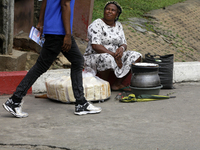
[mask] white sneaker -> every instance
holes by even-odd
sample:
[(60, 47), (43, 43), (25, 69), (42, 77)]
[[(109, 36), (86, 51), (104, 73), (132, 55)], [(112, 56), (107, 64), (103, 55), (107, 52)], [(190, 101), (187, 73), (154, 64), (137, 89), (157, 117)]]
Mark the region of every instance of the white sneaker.
[(75, 105), (75, 110), (74, 114), (79, 115), (89, 114), (93, 114), (100, 113), (102, 109), (100, 108), (102, 107), (96, 107), (90, 103), (88, 102), (84, 103), (86, 104), (80, 105), (80, 104), (76, 106)]
[(4, 104), (3, 102), (3, 106), (5, 110), (9, 112), (13, 115), (18, 118), (21, 118), (28, 117), (28, 113), (22, 112), (22, 108), (23, 102), (21, 103), (14, 103), (12, 99), (8, 99)]

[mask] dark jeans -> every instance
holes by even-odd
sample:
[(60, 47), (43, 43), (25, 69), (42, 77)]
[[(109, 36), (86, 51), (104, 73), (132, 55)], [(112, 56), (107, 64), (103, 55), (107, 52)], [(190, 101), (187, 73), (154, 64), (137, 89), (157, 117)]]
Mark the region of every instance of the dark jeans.
[(60, 35), (45, 35), (45, 42), (42, 49), (39, 57), (36, 63), (29, 71), (22, 81), (20, 83), (16, 89), (16, 90), (11, 98), (13, 99), (13, 101), (17, 103), (21, 102), (22, 98), (26, 95), (28, 90), (34, 83), (43, 73), (47, 71), (60, 52), (62, 52), (65, 57), (71, 62), (71, 74), (72, 86), (74, 94), (74, 96), (76, 100), (76, 104), (82, 104), (86, 102), (83, 91), (82, 78), (82, 72), (84, 60), (82, 55), (72, 35), (72, 38), (71, 36), (72, 41), (72, 45), (70, 50), (67, 52), (63, 52), (61, 49), (63, 42), (64, 36)]

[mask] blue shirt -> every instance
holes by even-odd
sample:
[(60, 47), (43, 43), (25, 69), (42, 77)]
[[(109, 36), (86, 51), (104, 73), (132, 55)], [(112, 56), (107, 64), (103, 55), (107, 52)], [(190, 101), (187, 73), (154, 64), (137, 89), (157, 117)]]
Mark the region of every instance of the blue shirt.
[[(61, 4), (61, 0), (47, 0), (46, 8), (45, 11), (44, 22), (43, 33), (46, 34), (64, 35), (66, 34), (65, 31), (62, 18)], [(73, 16), (75, 0), (71, 0), (70, 4), (71, 12), (70, 22), (71, 30), (71, 34), (72, 32), (73, 20)]]

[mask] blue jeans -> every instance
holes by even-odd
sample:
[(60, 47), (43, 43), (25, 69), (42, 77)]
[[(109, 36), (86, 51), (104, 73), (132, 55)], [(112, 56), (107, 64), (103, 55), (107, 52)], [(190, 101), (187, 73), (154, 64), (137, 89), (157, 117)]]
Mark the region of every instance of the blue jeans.
[(76, 104), (82, 104), (86, 102), (83, 91), (82, 78), (82, 72), (84, 61), (83, 57), (72, 35), (72, 38), (71, 36), (72, 44), (71, 49), (67, 52), (63, 52), (61, 49), (63, 42), (64, 36), (62, 35), (45, 35), (45, 42), (35, 65), (31, 68), (27, 74), (19, 84), (11, 98), (14, 102), (18, 103), (21, 102), (22, 98), (26, 95), (28, 90), (40, 76), (41, 75), (49, 69), (53, 62), (57, 57), (60, 52), (62, 52), (65, 57), (71, 62), (71, 75), (72, 87), (76, 101)]

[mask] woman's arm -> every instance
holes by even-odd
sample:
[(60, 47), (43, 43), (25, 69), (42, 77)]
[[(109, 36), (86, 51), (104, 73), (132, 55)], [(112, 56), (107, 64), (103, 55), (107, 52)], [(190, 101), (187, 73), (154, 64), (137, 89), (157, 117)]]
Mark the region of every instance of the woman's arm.
[(127, 45), (125, 44), (123, 44), (118, 47), (123, 49), (123, 51), (126, 51), (127, 47)]
[(127, 45), (125, 44), (121, 44), (123, 45), (120, 45), (116, 51), (115, 55), (116, 59), (121, 58), (123, 56), (123, 52), (126, 51), (127, 47)]
[(92, 45), (93, 50), (94, 50), (98, 53), (107, 53), (113, 56), (114, 57), (115, 57), (115, 53), (112, 52), (106, 49), (103, 45), (93, 44)]
[(116, 52), (117, 53), (114, 53), (108, 50), (103, 46), (102, 45), (92, 44), (92, 46), (93, 50), (94, 50), (98, 53), (107, 53), (113, 56), (115, 60), (115, 61), (120, 69), (121, 67), (122, 69), (122, 63), (121, 58), (123, 55), (123, 48), (121, 47), (118, 48)]
[(121, 43), (119, 43), (119, 46), (117, 50), (116, 51), (116, 57), (117, 59), (122, 57), (123, 56), (123, 52), (126, 51), (127, 47), (127, 44), (125, 36), (123, 29), (123, 27), (121, 23), (119, 23), (120, 27), (119, 29), (120, 35)]

